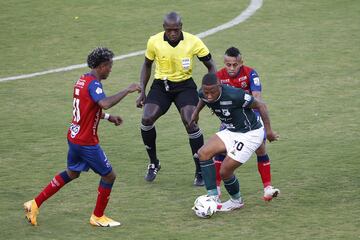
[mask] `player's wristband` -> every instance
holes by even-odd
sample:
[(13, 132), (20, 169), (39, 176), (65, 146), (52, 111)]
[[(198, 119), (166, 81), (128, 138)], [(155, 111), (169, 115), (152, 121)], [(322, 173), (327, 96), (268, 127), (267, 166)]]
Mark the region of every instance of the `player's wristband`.
[(106, 113), (104, 115), (104, 119), (109, 120), (110, 114)]

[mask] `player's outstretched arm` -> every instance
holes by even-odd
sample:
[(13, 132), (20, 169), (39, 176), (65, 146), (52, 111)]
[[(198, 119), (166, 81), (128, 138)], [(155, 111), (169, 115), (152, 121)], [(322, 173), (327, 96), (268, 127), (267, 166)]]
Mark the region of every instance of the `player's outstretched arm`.
[(136, 83), (133, 83), (123, 90), (112, 96), (106, 97), (98, 102), (98, 105), (103, 109), (108, 109), (115, 105), (119, 102), (126, 96), (130, 93), (135, 92), (135, 91), (140, 92), (141, 90), (141, 89), (140, 85)]
[(251, 106), (249, 107), (258, 109), (259, 112), (265, 127), (267, 135), (267, 138), (270, 142), (275, 141), (279, 139), (279, 135), (275, 132), (272, 130), (271, 126), (270, 119), (267, 108), (266, 104), (262, 101), (256, 98), (254, 98), (254, 100), (251, 105)]
[(199, 119), (199, 114), (201, 110), (202, 110), (205, 105), (205, 103), (200, 99), (198, 103), (196, 108), (192, 114), (191, 119), (191, 120), (190, 124), (197, 123)]
[(141, 92), (136, 101), (136, 105), (138, 108), (142, 108), (144, 105), (145, 100), (146, 96), (146, 87), (151, 75), (151, 70), (153, 61), (148, 59), (147, 60), (146, 56), (141, 70), (140, 79)]

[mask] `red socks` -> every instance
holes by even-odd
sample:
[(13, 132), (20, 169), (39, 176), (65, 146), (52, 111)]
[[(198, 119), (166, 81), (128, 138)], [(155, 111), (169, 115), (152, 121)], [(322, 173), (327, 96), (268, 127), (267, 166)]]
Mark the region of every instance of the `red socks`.
[(219, 161), (215, 160), (214, 163), (215, 163), (216, 177), (216, 186), (218, 186), (219, 187), (221, 183), (220, 169), (221, 167), (222, 161)]
[(271, 173), (270, 160), (267, 154), (266, 155), (257, 157), (258, 165), (258, 170), (262, 180), (264, 188), (270, 185), (271, 185)]
[(55, 176), (51, 181), (39, 194), (35, 199), (37, 206), (40, 207), (42, 203), (52, 196), (53, 195), (59, 190), (67, 183), (71, 181), (71, 180), (66, 171), (63, 172)]
[(96, 205), (93, 214), (98, 217), (102, 217), (104, 214), (105, 209), (108, 203), (110, 196), (110, 195), (112, 188), (113, 183), (110, 184), (105, 182), (102, 180), (101, 179), (98, 189), (98, 195)]

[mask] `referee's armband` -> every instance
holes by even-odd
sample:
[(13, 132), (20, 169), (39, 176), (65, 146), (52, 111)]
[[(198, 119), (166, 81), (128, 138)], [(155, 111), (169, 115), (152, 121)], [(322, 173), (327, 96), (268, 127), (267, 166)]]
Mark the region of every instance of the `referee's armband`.
[(198, 57), (199, 60), (203, 62), (211, 60), (211, 55), (209, 52), (209, 54), (203, 57)]

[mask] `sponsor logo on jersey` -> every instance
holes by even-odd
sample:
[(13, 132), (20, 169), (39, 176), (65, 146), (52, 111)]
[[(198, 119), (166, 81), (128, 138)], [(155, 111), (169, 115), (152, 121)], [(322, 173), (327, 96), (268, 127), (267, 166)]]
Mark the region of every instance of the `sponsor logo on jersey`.
[(230, 79), (222, 79), (219, 81), (223, 84), (225, 84), (230, 83)]
[(223, 121), (222, 125), (224, 128), (229, 129), (233, 129), (236, 127), (231, 123), (224, 123)]
[(97, 87), (95, 92), (98, 94), (102, 94), (103, 92), (102, 88), (98, 87)]
[(83, 88), (85, 84), (86, 80), (82, 79), (80, 79), (76, 82), (75, 86), (76, 84), (76, 87)]
[(243, 76), (238, 78), (239, 81), (243, 81), (247, 79), (247, 76)]
[(232, 105), (232, 101), (220, 101), (220, 105)]

